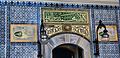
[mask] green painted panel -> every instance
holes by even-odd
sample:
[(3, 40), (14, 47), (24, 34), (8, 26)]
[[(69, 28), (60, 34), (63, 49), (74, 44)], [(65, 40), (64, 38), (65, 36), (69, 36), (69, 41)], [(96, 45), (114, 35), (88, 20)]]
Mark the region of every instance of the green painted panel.
[(43, 18), (45, 21), (46, 22), (77, 22), (81, 23), (79, 22), (84, 23), (88, 23), (89, 21), (88, 15), (88, 11), (63, 11), (65, 10), (61, 11), (55, 10), (49, 11), (51, 10), (47, 11), (45, 11), (47, 10), (43, 11)]

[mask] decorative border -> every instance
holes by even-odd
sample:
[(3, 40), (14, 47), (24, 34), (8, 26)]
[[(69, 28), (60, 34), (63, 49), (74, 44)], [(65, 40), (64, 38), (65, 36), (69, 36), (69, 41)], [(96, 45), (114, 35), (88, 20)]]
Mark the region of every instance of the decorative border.
[(5, 5), (9, 6), (7, 5), (12, 6), (32, 6), (37, 7), (35, 6), (42, 7), (51, 7), (64, 8), (83, 8), (88, 9), (92, 8), (97, 9), (119, 9), (120, 7), (118, 6), (104, 5), (98, 5), (84, 4), (78, 4), (72, 3), (74, 4), (68, 3), (60, 3), (46, 2), (38, 2), (24, 1), (3, 1), (5, 2), (1, 1), (0, 0), (0, 5)]
[(35, 24), (11, 24), (10, 27), (10, 41), (13, 42), (37, 42), (37, 25)]

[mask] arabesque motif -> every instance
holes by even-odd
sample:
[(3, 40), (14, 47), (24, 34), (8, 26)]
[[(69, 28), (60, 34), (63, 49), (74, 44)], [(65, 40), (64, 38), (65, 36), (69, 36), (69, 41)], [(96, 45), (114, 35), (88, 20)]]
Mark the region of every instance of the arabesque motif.
[(89, 11), (87, 10), (81, 10), (75, 9), (77, 10), (65, 9), (53, 9), (43, 8), (42, 11), (43, 14), (42, 15), (43, 21), (45, 22), (43, 22), (45, 25), (46, 30), (48, 35), (50, 36), (57, 33), (64, 32), (71, 32), (76, 33), (82, 35), (88, 39), (90, 39), (90, 35), (88, 34), (90, 34), (89, 25), (89, 16), (88, 18), (89, 14)]
[(84, 36), (89, 39), (90, 38), (90, 34), (89, 27), (88, 25), (72, 25), (72, 32), (75, 32)]
[[(48, 36), (50, 36), (57, 33), (64, 32), (72, 32), (83, 35), (84, 36), (89, 39), (90, 37), (90, 36), (89, 33), (90, 35), (89, 26), (87, 25), (73, 25), (65, 26), (66, 28), (70, 28), (68, 31), (64, 29), (64, 26), (63, 28), (64, 25), (47, 25), (45, 29), (46, 29)], [(70, 26), (72, 27), (69, 27)], [(71, 30), (70, 31), (70, 29), (71, 29)]]

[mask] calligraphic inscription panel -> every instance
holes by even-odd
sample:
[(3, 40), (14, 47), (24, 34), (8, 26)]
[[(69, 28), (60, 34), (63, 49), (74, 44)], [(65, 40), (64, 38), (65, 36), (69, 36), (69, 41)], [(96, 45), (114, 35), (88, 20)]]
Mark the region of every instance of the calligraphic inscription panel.
[(90, 27), (89, 20), (89, 11), (87, 10), (73, 9), (60, 9), (48, 8), (50, 9), (46, 8), (42, 8), (42, 13), (43, 23), (45, 24), (45, 28), (48, 35), (51, 36), (58, 33), (63, 32), (71, 32), (79, 34), (89, 39), (90, 37), (90, 30), (89, 25)]
[[(109, 37), (109, 41), (118, 41), (117, 29), (116, 25), (106, 25), (106, 29), (108, 30)], [(98, 32), (99, 35), (98, 36), (100, 42), (102, 40), (102, 36), (100, 36), (101, 32), (103, 32), (104, 28), (102, 28), (98, 30)], [(97, 26), (96, 27), (97, 29)]]
[(64, 10), (63, 9), (59, 10), (43, 10), (43, 16), (44, 22), (49, 23), (49, 22), (56, 23), (76, 23), (74, 22), (81, 24), (85, 24), (83, 23), (87, 24), (86, 23), (88, 24), (89, 22), (88, 11), (86, 10), (70, 10), (72, 9), (68, 10)]
[(10, 29), (11, 36), (10, 34), (11, 42), (37, 42), (37, 25), (29, 24), (11, 24), (11, 29), (10, 27), (11, 31)]

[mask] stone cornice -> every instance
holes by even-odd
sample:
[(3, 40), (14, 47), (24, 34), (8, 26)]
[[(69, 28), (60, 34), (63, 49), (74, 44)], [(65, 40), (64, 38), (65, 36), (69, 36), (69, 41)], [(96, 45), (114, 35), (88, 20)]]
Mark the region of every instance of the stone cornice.
[(3, 1), (27, 1), (40, 2), (51, 2), (64, 3), (68, 3), (77, 4), (75, 3), (80, 4), (92, 4), (105, 5), (112, 5), (116, 6), (114, 5), (118, 6), (119, 5), (119, 1), (117, 0), (0, 0)]

